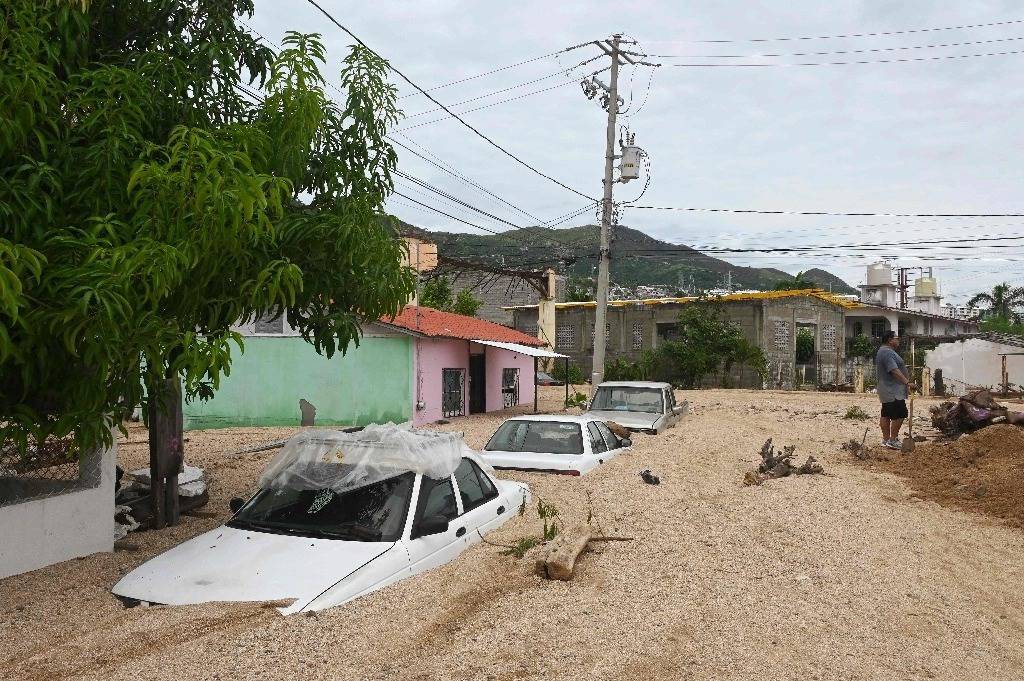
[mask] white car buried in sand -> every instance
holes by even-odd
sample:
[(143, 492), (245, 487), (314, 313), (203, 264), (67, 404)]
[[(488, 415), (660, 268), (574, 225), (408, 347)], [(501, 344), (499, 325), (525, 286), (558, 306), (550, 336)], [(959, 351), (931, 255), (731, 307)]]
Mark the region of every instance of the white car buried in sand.
[(455, 434), (408, 430), (390, 426), (370, 426), (358, 433), (324, 430), (307, 430), (292, 437), (259, 479), (259, 491), (246, 502), (232, 501), (234, 515), (226, 525), (196, 537), (148, 561), (122, 578), (111, 590), (127, 604), (190, 604), (220, 601), (291, 601), (282, 607), (283, 614), (319, 610), (341, 604), (400, 580), (450, 562), (479, 537), (512, 517), (531, 498), (527, 485), (494, 479), (489, 467)]
[(506, 420), (491, 437), (481, 454), (484, 460), (496, 468), (559, 473), (569, 475), (582, 475), (631, 446), (631, 439), (621, 439), (612, 432), (604, 421), (587, 415), (527, 415)]
[(612, 421), (632, 430), (648, 434), (658, 434), (675, 425), (679, 418), (688, 412), (688, 403), (676, 404), (672, 386), (668, 383), (640, 381), (610, 381), (599, 384), (585, 416), (589, 416), (606, 421)]

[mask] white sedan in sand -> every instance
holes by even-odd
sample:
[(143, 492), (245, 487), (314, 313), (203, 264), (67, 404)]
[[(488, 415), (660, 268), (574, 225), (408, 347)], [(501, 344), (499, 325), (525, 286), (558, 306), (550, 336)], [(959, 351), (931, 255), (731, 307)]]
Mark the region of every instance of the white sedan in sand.
[(680, 418), (688, 413), (689, 406), (687, 402), (677, 406), (672, 386), (668, 383), (643, 381), (607, 381), (599, 385), (585, 415), (608, 421), (613, 421), (631, 430), (649, 434), (659, 434), (668, 428), (674, 426)]
[(467, 448), (449, 476), (437, 480), (411, 471), (338, 493), (328, 489), (263, 488), (247, 501), (233, 500), (234, 515), (226, 525), (190, 540), (141, 565), (121, 579), (111, 590), (127, 604), (189, 604), (220, 601), (293, 601), (281, 609), (284, 614), (318, 610), (339, 605), (404, 578), (450, 562), (466, 548), (515, 515), (530, 498), (529, 488), (523, 484), (495, 479), (486, 464)]
[(629, 438), (621, 439), (613, 433), (604, 420), (585, 415), (527, 415), (506, 420), (491, 437), (481, 454), (484, 461), (496, 468), (559, 473), (569, 475), (582, 475), (630, 447), (632, 443)]

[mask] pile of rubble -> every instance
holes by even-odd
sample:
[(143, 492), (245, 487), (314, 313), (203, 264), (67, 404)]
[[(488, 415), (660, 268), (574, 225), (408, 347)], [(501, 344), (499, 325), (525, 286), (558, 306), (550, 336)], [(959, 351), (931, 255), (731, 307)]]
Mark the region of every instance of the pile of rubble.
[(1004, 406), (995, 401), (989, 390), (984, 389), (971, 392), (961, 397), (955, 402), (947, 401), (930, 408), (932, 425), (937, 429), (949, 436), (957, 436), (963, 433), (968, 433), (994, 424), (1006, 422), (1015, 425), (1024, 426), (1024, 413), (1010, 411)]

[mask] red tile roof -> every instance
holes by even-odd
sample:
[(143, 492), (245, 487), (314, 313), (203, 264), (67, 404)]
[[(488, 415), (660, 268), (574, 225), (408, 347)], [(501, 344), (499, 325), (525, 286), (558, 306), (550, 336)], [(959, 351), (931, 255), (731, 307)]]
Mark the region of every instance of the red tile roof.
[(386, 325), (418, 333), (430, 337), (449, 338), (471, 340), (484, 340), (519, 344), (534, 347), (544, 346), (544, 342), (534, 336), (488, 321), (426, 307), (408, 305), (393, 319), (382, 317), (380, 322)]

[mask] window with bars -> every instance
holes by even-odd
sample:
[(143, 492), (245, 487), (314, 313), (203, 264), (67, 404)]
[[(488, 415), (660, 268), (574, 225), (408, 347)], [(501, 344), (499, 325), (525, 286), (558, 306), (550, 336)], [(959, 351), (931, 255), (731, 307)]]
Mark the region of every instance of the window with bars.
[(790, 345), (790, 326), (788, 321), (782, 320), (776, 320), (773, 322), (774, 332), (774, 344), (777, 350), (787, 350)]
[(560, 349), (574, 349), (576, 345), (575, 331), (575, 327), (568, 325), (561, 326), (558, 326), (556, 332), (556, 346)]
[(643, 326), (641, 322), (633, 322), (632, 327), (632, 342), (631, 346), (633, 350), (639, 350), (642, 348), (643, 340)]
[(465, 389), (465, 370), (460, 368), (456, 369), (442, 369), (442, 413), (445, 418), (465, 415)]
[(502, 385), (503, 407), (508, 408), (519, 405), (519, 368), (503, 368), (502, 373)]

